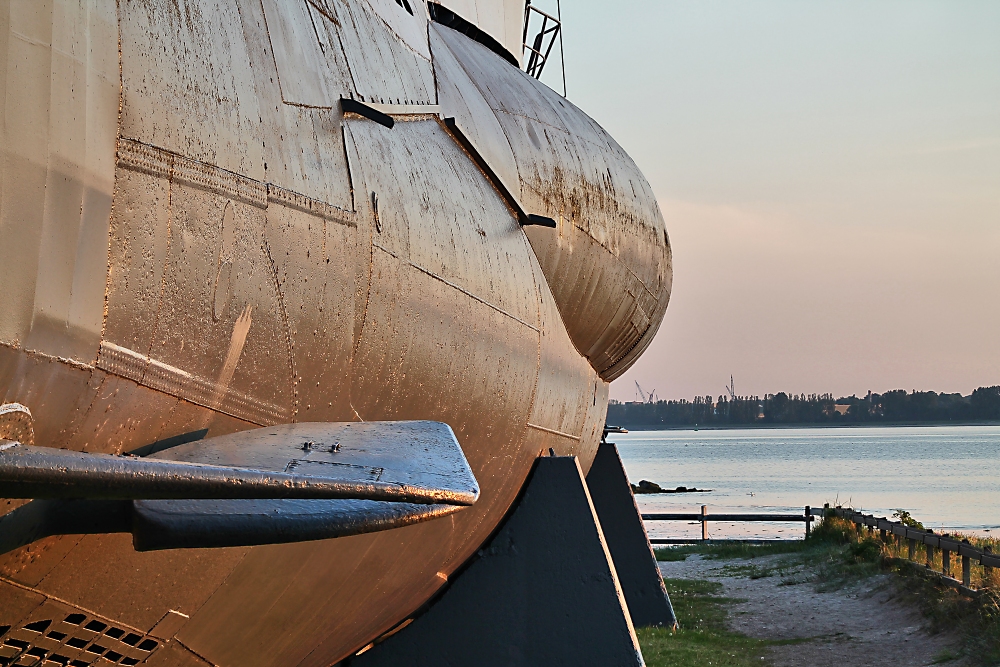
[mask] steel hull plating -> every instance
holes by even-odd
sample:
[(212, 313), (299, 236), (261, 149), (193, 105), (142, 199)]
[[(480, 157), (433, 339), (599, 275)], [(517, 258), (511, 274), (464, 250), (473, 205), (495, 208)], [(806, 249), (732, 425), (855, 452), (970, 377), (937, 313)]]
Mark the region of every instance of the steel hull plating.
[[(31, 408), (36, 445), (110, 454), (290, 421), (435, 420), (451, 425), (482, 489), (478, 503), (444, 518), (374, 534), (282, 545), (137, 553), (124, 534), (51, 537), (0, 556), (0, 626), (22, 624), (34, 614), (79, 612), (163, 641), (142, 660), (155, 665), (329, 665), (368, 644), (415, 613), (488, 538), (513, 503), (539, 453), (579, 456), (585, 471), (595, 455), (606, 409), (609, 378), (624, 370), (653, 337), (670, 292), (670, 257), (663, 222), (645, 182), (626, 155), (586, 116), (462, 34), (429, 24), (423, 5), (411, 16), (392, 0), (187, 0), (0, 1), (0, 59), (6, 59), (0, 95), (5, 101), (0, 173), (0, 399)], [(523, 233), (506, 197), (454, 138), (431, 105), (454, 117), (513, 195), (538, 213), (559, 219), (560, 229)], [(511, 138), (525, 109), (497, 110), (521, 88), (537, 127), (563, 119), (551, 151), (541, 149), (534, 128), (518, 143)], [(393, 129), (341, 111), (341, 96), (398, 109)], [(505, 90), (482, 93), (493, 71), (505, 76)], [(604, 146), (587, 165), (578, 158), (596, 144)], [(625, 198), (621, 179), (641, 190)], [(25, 501), (0, 501), (4, 514)], [(592, 273), (601, 280), (564, 279)]]

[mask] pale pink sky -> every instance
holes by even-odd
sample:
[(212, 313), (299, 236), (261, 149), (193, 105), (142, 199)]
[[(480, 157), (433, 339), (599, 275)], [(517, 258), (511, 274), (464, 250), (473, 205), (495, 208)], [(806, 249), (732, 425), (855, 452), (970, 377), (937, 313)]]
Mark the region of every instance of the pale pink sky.
[(723, 393), (732, 373), (738, 393), (800, 392), (845, 395), (898, 388), (968, 393), (979, 385), (1000, 384), (1000, 37), (1000, 2), (773, 2), (608, 2), (568, 0), (563, 5), (569, 97), (611, 131), (647, 174), (662, 207), (675, 254), (674, 293), (659, 335), (635, 366), (612, 385), (612, 398), (634, 400), (635, 380), (664, 399)]

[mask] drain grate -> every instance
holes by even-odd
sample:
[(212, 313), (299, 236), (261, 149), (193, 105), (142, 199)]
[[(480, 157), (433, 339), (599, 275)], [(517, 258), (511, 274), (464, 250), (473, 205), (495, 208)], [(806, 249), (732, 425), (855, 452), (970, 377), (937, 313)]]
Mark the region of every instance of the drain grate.
[(160, 644), (158, 640), (116, 625), (111, 621), (80, 613), (71, 613), (49, 618), (35, 618), (18, 627), (0, 625), (0, 667), (93, 667), (113, 665), (133, 666), (142, 663)]

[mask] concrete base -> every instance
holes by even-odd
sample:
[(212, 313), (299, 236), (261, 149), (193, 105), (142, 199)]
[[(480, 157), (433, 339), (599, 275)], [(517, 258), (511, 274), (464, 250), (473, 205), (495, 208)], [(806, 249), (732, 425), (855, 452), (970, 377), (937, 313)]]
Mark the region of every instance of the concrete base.
[(393, 665), (469, 667), (555, 665), (638, 666), (644, 664), (621, 589), (582, 472), (575, 457), (548, 457), (538, 459), (519, 503), (495, 537), (465, 571), (456, 576), (442, 596), (408, 626), (343, 664), (353, 667), (379, 667)]
[(586, 480), (612, 558), (634, 627), (654, 626), (675, 627), (676, 618), (661, 576), (633, 494), (616, 446), (610, 443), (602, 443)]

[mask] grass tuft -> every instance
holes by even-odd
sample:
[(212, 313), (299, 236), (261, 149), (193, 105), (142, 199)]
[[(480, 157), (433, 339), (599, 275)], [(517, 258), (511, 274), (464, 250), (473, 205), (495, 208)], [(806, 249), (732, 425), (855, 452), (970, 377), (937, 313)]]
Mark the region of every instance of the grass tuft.
[(768, 647), (798, 642), (803, 640), (778, 641), (757, 639), (729, 630), (726, 625), (727, 606), (742, 601), (721, 596), (722, 585), (716, 582), (669, 578), (664, 580), (681, 628), (675, 632), (662, 628), (639, 628), (637, 633), (646, 663), (650, 667), (703, 667), (707, 665), (726, 667), (760, 666), (769, 662)]
[(694, 544), (664, 547), (654, 549), (658, 561), (682, 561), (692, 554), (698, 554), (705, 558), (718, 559), (751, 558), (769, 555), (797, 553), (807, 548), (808, 543), (800, 540), (789, 540), (761, 544), (757, 543), (737, 542)]
[(657, 561), (672, 562), (685, 561), (692, 552), (686, 548), (687, 544), (683, 546), (660, 548), (655, 548), (654, 553)]

